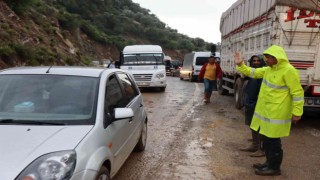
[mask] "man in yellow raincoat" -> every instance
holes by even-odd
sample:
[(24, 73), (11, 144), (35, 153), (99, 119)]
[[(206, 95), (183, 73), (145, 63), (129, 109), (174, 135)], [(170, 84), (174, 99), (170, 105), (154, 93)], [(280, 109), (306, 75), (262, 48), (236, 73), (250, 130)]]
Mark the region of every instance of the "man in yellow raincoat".
[(281, 145), (281, 137), (289, 136), (291, 125), (291, 121), (295, 123), (300, 120), (303, 113), (304, 97), (304, 92), (300, 83), (299, 74), (297, 70), (289, 63), (287, 56), (283, 48), (279, 46), (273, 45), (263, 52), (267, 67), (259, 68), (252, 68), (245, 65), (239, 53), (235, 53), (235, 62), (237, 65), (237, 70), (247, 76), (254, 78), (263, 78), (260, 91), (253, 118), (251, 123), (250, 128), (256, 131), (261, 130), (258, 132), (264, 136), (264, 144), (266, 155), (266, 162), (262, 164), (258, 163), (253, 165), (256, 174), (261, 175), (281, 175), (280, 167), (283, 156), (283, 151)]

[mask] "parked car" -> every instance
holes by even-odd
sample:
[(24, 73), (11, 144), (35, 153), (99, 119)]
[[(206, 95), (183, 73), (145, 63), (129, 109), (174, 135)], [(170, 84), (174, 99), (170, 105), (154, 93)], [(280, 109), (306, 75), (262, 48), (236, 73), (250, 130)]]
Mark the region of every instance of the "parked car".
[(175, 77), (179, 77), (180, 75), (180, 71), (182, 64), (179, 60), (172, 60), (171, 62), (172, 66), (171, 70), (170, 75), (174, 77), (175, 75)]
[(0, 145), (0, 180), (20, 180), (51, 179), (60, 180), (69, 179), (74, 180), (109, 179), (114, 176), (133, 150), (142, 151), (146, 148), (147, 132), (147, 116), (141, 94), (132, 76), (123, 70), (116, 69), (73, 67), (24, 67), (20, 68), (13, 68), (0, 71)]

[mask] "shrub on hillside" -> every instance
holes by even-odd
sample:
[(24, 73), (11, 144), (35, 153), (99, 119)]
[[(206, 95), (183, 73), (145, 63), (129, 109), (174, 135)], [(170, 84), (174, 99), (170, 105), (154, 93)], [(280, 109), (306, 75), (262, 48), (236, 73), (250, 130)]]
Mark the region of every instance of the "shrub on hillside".
[(10, 8), (14, 11), (19, 15), (21, 15), (31, 6), (35, 6), (38, 1), (39, 0), (4, 0)]

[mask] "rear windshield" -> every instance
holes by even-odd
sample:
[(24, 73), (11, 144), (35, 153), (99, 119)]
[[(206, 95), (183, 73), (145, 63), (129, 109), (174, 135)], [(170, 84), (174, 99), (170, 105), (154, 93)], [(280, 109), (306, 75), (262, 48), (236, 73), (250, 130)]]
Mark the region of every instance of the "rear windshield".
[(203, 65), (208, 62), (209, 57), (197, 57), (196, 60), (196, 65)]

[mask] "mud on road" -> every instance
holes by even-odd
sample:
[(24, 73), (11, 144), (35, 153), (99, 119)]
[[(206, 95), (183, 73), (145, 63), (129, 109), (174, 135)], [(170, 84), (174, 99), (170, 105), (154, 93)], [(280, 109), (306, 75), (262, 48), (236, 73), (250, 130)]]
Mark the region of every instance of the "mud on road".
[(244, 124), (244, 116), (242, 111), (234, 108), (233, 96), (222, 96), (214, 91), (210, 104), (205, 105), (202, 101), (202, 95), (203, 87), (202, 83), (192, 83), (185, 81), (181, 81), (177, 78), (172, 77), (168, 77), (168, 85), (165, 93), (154, 90), (144, 90), (142, 91), (146, 108), (148, 112), (148, 137), (146, 150), (141, 153), (137, 153), (133, 152), (114, 179), (120, 180), (125, 179), (146, 179), (150, 180), (161, 179), (202, 179), (206, 180), (217, 179), (313, 179), (320, 179), (320, 174), (319, 170), (320, 164), (320, 120), (311, 111), (311, 116), (306, 116), (301, 123), (292, 126), (291, 135), (282, 139), (284, 154), (283, 162), (281, 167), (282, 175), (275, 177), (263, 177), (255, 175), (251, 164), (258, 162), (262, 163), (265, 161), (265, 157), (259, 158), (249, 157), (249, 153), (239, 151), (240, 148), (248, 146), (250, 142), (246, 140), (251, 137), (249, 127)]

